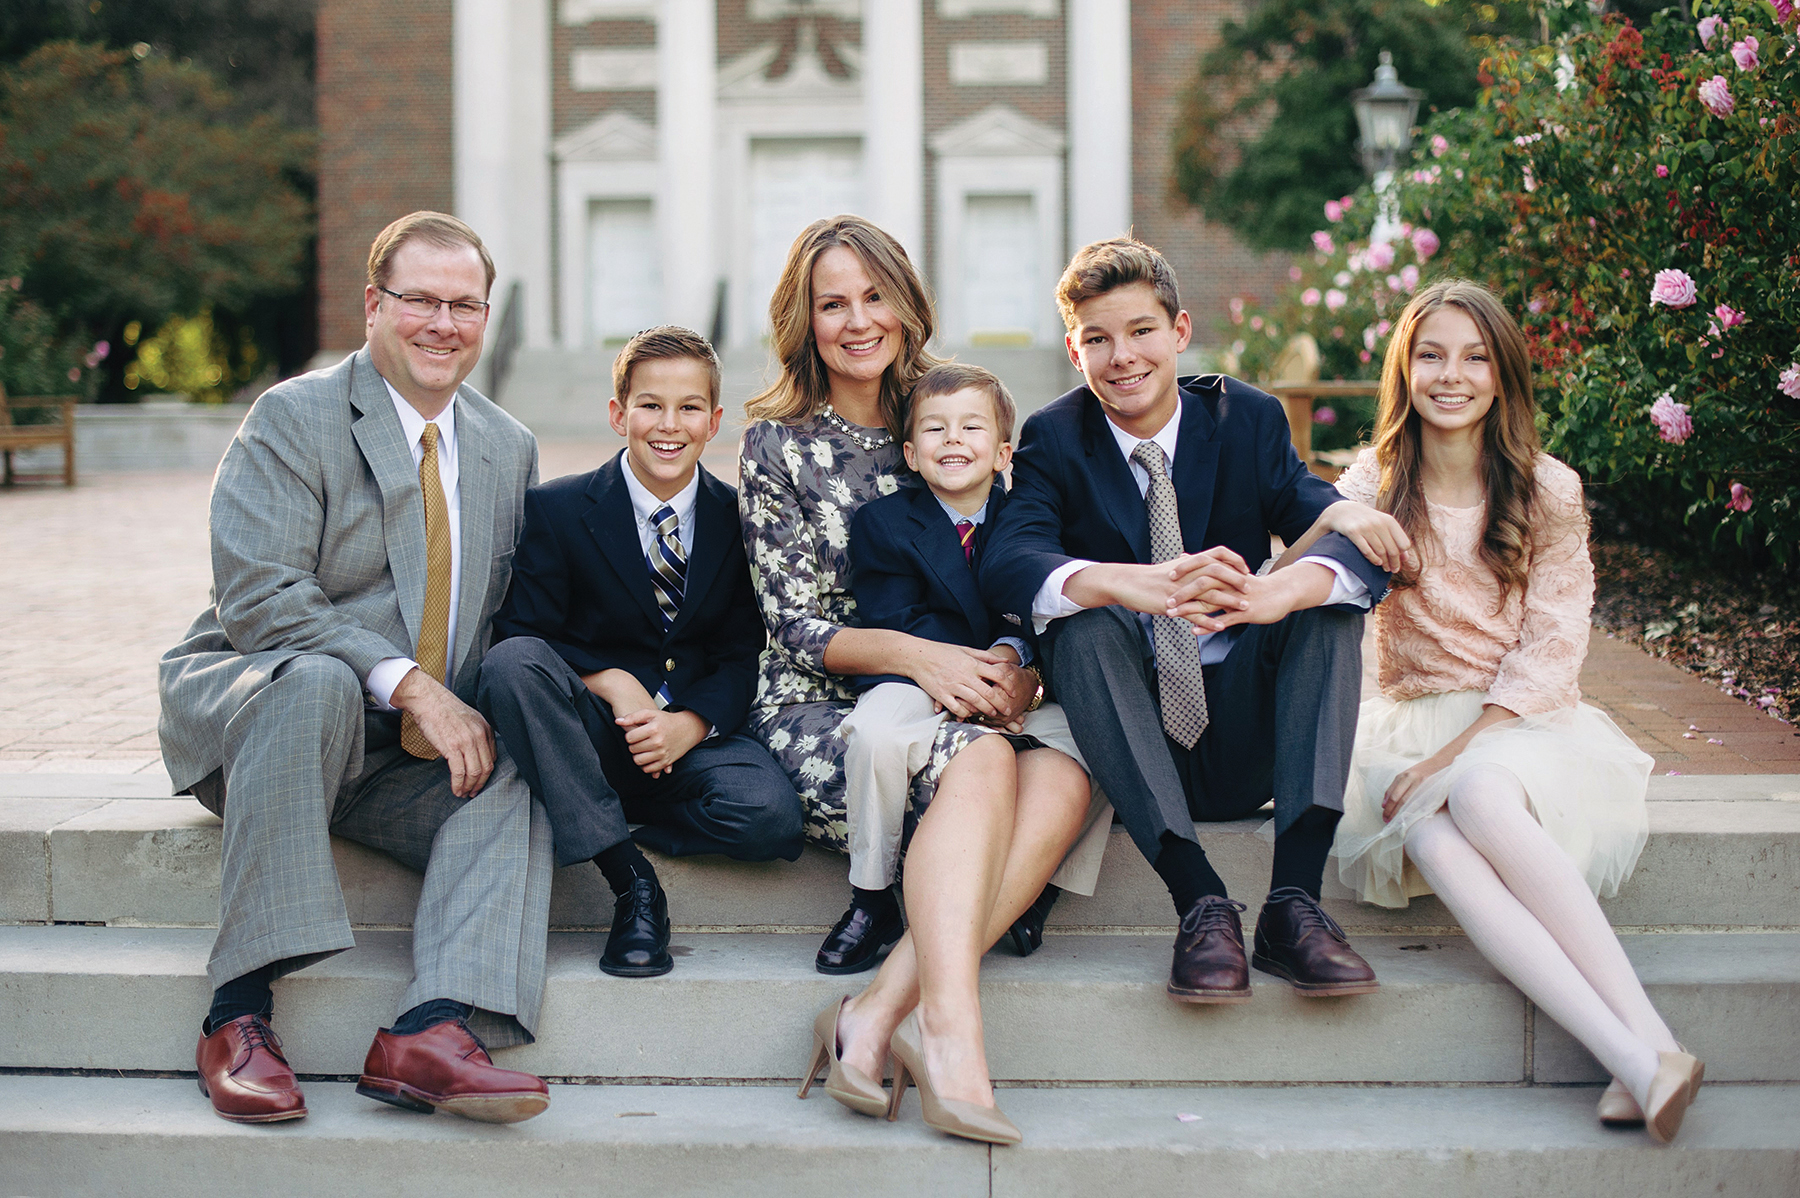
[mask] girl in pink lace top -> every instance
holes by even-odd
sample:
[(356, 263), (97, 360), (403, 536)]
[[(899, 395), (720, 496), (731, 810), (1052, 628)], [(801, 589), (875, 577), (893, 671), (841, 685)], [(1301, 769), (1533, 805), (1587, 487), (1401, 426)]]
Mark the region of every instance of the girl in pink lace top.
[(1601, 711), (1580, 702), (1578, 677), (1587, 644), (1594, 585), (1580, 480), (1571, 469), (1538, 450), (1528, 351), (1521, 331), (1487, 291), (1451, 279), (1420, 291), (1400, 318), (1384, 364), (1375, 443), (1337, 483), (1347, 501), (1333, 506), (1283, 560), (1296, 558), (1316, 534), (1337, 529), (1395, 572), (1395, 589), (1375, 611), (1381, 695), (1364, 703), (1335, 851), (1343, 881), (1368, 902), (1393, 907), (1435, 890), (1485, 957), (1613, 1071), (1599, 1114), (1608, 1123), (1645, 1124), (1659, 1141), (1673, 1137), (1703, 1069), (1680, 1048), (1650, 1003), (1596, 899), (1628, 877), (1648, 834), (1644, 798), (1651, 761)]

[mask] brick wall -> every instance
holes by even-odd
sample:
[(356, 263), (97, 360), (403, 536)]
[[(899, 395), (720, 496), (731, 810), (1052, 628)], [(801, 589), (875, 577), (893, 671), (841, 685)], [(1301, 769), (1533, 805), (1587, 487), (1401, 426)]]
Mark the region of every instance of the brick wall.
[(317, 0), (317, 110), (319, 133), (319, 330), (322, 349), (358, 348), (364, 341), (362, 299), (369, 245), (382, 227), (399, 216), (418, 209), (451, 210), (453, 200), (452, 0)]
[(1194, 319), (1197, 345), (1213, 349), (1221, 343), (1216, 326), (1225, 315), (1230, 296), (1253, 293), (1269, 298), (1287, 284), (1288, 254), (1258, 254), (1242, 246), (1228, 228), (1209, 222), (1170, 191), (1172, 131), (1180, 96), (1193, 78), (1200, 56), (1216, 43), (1218, 29), (1225, 21), (1242, 15), (1241, 0), (1135, 0), (1132, 5), (1133, 113), (1133, 214), (1136, 236), (1162, 250), (1180, 279), (1183, 303)]

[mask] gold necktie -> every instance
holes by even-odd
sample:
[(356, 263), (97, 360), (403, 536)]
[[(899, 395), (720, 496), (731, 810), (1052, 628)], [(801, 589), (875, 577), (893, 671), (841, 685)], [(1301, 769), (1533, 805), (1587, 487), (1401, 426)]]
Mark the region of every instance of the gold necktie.
[[(427, 565), (427, 585), (415, 661), (434, 681), (445, 681), (452, 568), (451, 542), (446, 501), (440, 480), (437, 448), (439, 431), (434, 423), (426, 424), (422, 439), (424, 449), (419, 468), (420, 488), (424, 504)], [(422, 733), (410, 713), (402, 713), (401, 745), (409, 754), (427, 761), (443, 756)]]

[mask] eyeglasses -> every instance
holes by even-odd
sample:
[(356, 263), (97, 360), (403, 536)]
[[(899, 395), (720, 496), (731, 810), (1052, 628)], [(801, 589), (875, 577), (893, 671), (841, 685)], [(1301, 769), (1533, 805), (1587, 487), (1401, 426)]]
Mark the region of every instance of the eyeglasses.
[(415, 318), (427, 320), (434, 318), (442, 305), (447, 305), (453, 321), (463, 324), (472, 324), (481, 321), (487, 313), (490, 306), (487, 302), (467, 300), (446, 300), (430, 295), (415, 293), (400, 293), (378, 285), (379, 291), (398, 300), (403, 311)]

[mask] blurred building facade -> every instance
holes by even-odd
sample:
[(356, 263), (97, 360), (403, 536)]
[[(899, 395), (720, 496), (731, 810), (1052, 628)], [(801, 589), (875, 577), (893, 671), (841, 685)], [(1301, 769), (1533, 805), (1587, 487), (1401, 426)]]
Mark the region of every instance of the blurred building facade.
[(368, 242), (392, 217), (423, 206), (456, 212), (483, 234), (498, 264), (497, 308), (515, 297), (521, 344), (532, 350), (594, 351), (665, 320), (712, 332), (736, 352), (762, 343), (768, 296), (795, 233), (815, 217), (852, 210), (873, 219), (900, 239), (932, 284), (944, 347), (1061, 347), (1052, 286), (1073, 247), (1132, 229), (1171, 257), (1204, 341), (1232, 293), (1274, 293), (1286, 263), (1247, 250), (1169, 195), (1169, 135), (1179, 95), (1222, 22), (1242, 10), (1236, 0), (388, 0), (319, 0), (320, 342), (345, 350), (363, 341), (360, 301)]

